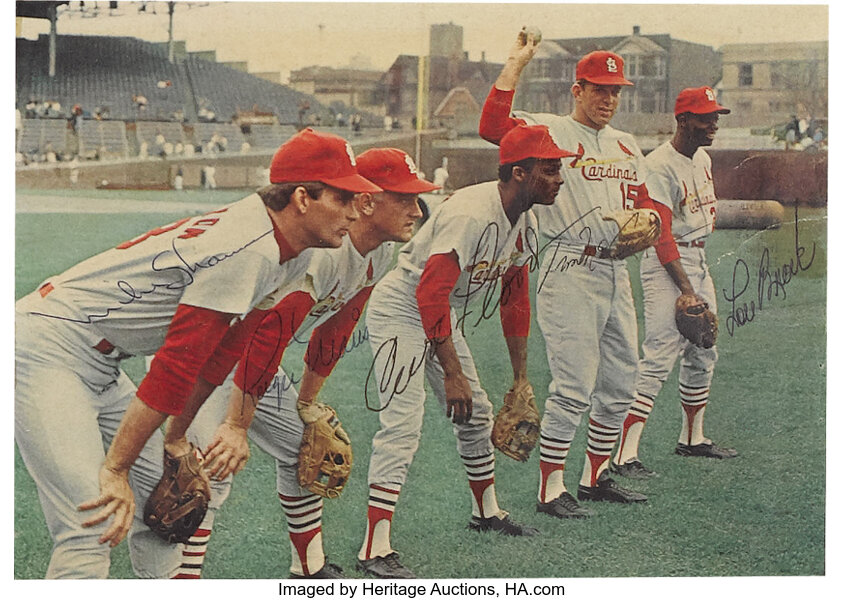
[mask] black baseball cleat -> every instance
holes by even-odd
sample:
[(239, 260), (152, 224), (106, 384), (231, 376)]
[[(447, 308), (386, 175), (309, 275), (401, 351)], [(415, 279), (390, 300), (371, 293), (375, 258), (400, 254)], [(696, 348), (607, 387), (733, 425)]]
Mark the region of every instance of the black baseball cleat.
[(711, 442), (692, 445), (688, 445), (680, 443), (676, 445), (675, 454), (680, 456), (691, 457), (691, 456), (721, 459), (734, 458), (738, 456), (737, 450), (730, 448), (722, 448)]
[(537, 513), (544, 513), (559, 518), (587, 518), (594, 515), (593, 511), (585, 507), (582, 507), (570, 493), (566, 491), (556, 498), (548, 502), (543, 503), (539, 502), (536, 506)]
[(645, 480), (657, 476), (656, 472), (644, 466), (636, 457), (622, 464), (617, 464), (610, 461), (609, 471), (613, 474), (632, 479)]
[(374, 577), (385, 579), (417, 579), (416, 575), (406, 567), (401, 564), (399, 560), (399, 556), (397, 552), (393, 552), (383, 557), (374, 557), (366, 560), (358, 559), (356, 566), (357, 570)]
[(300, 575), (291, 573), (290, 578), (293, 579), (338, 579), (345, 578), (342, 568), (335, 564), (326, 561), (322, 568), (318, 571), (309, 575)]
[(577, 499), (581, 500), (602, 501), (621, 503), (634, 503), (647, 501), (647, 496), (638, 492), (625, 488), (616, 483), (608, 474), (608, 472), (604, 470), (598, 478), (596, 486), (592, 487), (580, 485), (578, 489)]
[(484, 518), (473, 516), (468, 525), (469, 529), (482, 532), (495, 531), (504, 535), (515, 536), (522, 536), (526, 537), (539, 535), (539, 530), (529, 526), (513, 521), (507, 512), (503, 511), (500, 516), (495, 516)]

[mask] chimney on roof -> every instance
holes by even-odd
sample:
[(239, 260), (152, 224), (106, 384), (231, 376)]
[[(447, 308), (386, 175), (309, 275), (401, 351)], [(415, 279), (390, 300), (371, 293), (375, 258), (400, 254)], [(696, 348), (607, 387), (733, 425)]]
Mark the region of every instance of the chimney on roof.
[(640, 35), (640, 26), (638, 25), (634, 25), (633, 28), (633, 35), (636, 36)]

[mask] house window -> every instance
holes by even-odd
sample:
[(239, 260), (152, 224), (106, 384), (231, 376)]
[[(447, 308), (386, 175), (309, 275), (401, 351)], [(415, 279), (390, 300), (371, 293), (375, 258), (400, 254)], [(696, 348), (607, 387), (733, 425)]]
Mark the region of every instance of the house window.
[(748, 87), (753, 85), (753, 73), (752, 64), (739, 64), (739, 86), (744, 87)]
[(626, 77), (637, 77), (639, 74), (639, 55), (627, 55), (623, 56), (624, 62), (624, 69)]
[(658, 75), (658, 57), (643, 57), (641, 64), (640, 75), (646, 77), (654, 77)]

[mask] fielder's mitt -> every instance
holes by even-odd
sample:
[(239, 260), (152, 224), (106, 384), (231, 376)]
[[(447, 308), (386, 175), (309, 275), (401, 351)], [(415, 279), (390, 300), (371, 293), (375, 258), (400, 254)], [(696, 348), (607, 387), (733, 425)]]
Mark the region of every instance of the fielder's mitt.
[(710, 310), (707, 303), (697, 304), (698, 300), (695, 296), (684, 294), (677, 298), (675, 309), (675, 320), (677, 328), (683, 336), (696, 346), (707, 349), (715, 345), (718, 329), (718, 320), (716, 314)]
[(339, 496), (348, 480), (352, 466), (353, 459), (350, 439), (342, 427), (335, 411), (327, 405), (317, 402), (311, 404), (298, 406), (300, 416), (305, 424), (298, 460), (298, 480), (300, 486), (325, 498), (335, 498)]
[(618, 259), (624, 259), (653, 245), (659, 238), (661, 231), (661, 224), (659, 215), (655, 210), (643, 208), (639, 209), (616, 211), (603, 216), (602, 219), (606, 221), (613, 221), (617, 224), (619, 231), (614, 244), (608, 250), (609, 258)]
[(539, 437), (540, 419), (532, 387), (528, 383), (516, 389), (510, 389), (505, 396), (503, 406), (495, 417), (491, 437), (494, 446), (504, 454), (518, 461), (526, 462)]
[(203, 471), (197, 449), (191, 444), (191, 450), (182, 456), (175, 457), (165, 450), (164, 457), (164, 471), (161, 479), (153, 490), (144, 507), (144, 522), (153, 531), (170, 543), (186, 543), (199, 526), (206, 515), (211, 493), (208, 477)]

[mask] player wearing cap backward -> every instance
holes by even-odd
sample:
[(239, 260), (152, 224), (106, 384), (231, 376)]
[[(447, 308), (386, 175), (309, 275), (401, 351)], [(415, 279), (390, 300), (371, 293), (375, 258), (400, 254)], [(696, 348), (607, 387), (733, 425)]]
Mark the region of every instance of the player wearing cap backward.
[[(513, 369), (513, 390), (526, 383), (526, 346), (530, 320), (528, 270), (531, 257), (535, 255), (535, 220), (530, 208), (535, 204), (551, 203), (563, 182), (559, 172), (561, 157), (571, 156), (552, 142), (545, 126), (515, 128), (501, 141), (499, 180), (463, 188), (438, 207), (398, 256), (398, 265), (374, 288), (367, 313), (367, 323), (374, 360), (370, 374), (376, 379), (380, 405), (380, 429), (374, 437), (368, 472), (369, 496), (366, 533), (358, 557), (358, 570), (380, 578), (414, 578), (414, 572), (402, 565), (390, 542), (391, 524), (396, 505), (420, 438), (427, 379), (447, 416), (453, 420), (459, 453), (467, 473), (472, 501), (472, 516), (468, 528), (478, 531), (495, 531), (514, 536), (533, 536), (538, 530), (515, 522), (498, 506), (494, 483), (495, 459), (491, 440), (492, 406), (480, 382), (462, 330), (486, 316), (475, 306), (482, 301), (485, 307), (500, 286), (500, 315)], [(367, 379), (367, 395), (372, 390)]]
[(591, 510), (580, 505), (564, 486), (563, 474), (570, 445), (583, 415), (590, 409), (586, 455), (577, 493), (578, 499), (626, 503), (647, 501), (644, 495), (619, 485), (605, 472), (624, 419), (635, 398), (634, 388), (638, 358), (636, 315), (625, 261), (608, 258), (606, 253), (618, 231), (600, 218), (603, 214), (639, 206), (638, 197), (644, 195), (645, 168), (642, 155), (633, 137), (608, 125), (617, 109), (622, 87), (633, 84), (624, 78), (622, 57), (608, 51), (587, 53), (576, 65), (576, 81), (571, 88), (575, 110), (568, 116), (516, 113), (521, 119), (510, 117), (513, 94), (522, 71), (536, 51), (537, 43), (532, 33), (520, 34), (482, 110), (480, 136), (496, 143), (506, 131), (522, 122), (546, 124), (558, 146), (577, 150), (575, 159), (563, 163), (566, 182), (556, 203), (536, 210), (542, 234), (550, 239), (540, 268), (536, 316), (544, 337), (552, 380), (541, 425), (538, 511), (559, 518), (581, 518), (593, 515)]
[[(208, 514), (186, 547), (180, 577), (199, 578), (216, 513), (230, 493), (232, 475), (240, 471), (249, 457), (247, 436), (275, 459), (277, 491), (287, 522), (292, 558), (290, 571), (293, 578), (340, 578), (343, 569), (326, 561), (322, 544), (322, 498), (298, 485), (297, 464), (304, 426), (296, 405), (313, 405), (326, 379), (343, 353), (361, 316), (373, 286), (392, 267), (395, 243), (410, 240), (416, 221), (422, 216), (417, 194), (432, 191), (438, 187), (420, 178), (412, 159), (400, 149), (378, 148), (364, 151), (357, 159), (358, 173), (382, 188), (382, 192), (357, 194), (356, 201), (360, 218), (349, 227), (349, 233), (340, 248), (309, 250), (304, 277), (275, 292), (243, 321), (261, 321), (241, 355), (235, 335), (227, 336), (201, 375), (195, 392), (209, 397), (191, 423), (184, 413), (168, 423), (167, 441), (174, 441), (187, 435), (206, 449), (205, 464), (212, 477), (212, 492)], [(290, 339), (301, 340), (312, 330), (299, 394), (279, 365)], [(239, 358), (239, 365), (233, 378), (225, 376)], [(280, 300), (270, 311), (262, 308)]]
[[(344, 139), (304, 130), (285, 143), (274, 156), (271, 173), (274, 184), (221, 209), (158, 228), (85, 261), (44, 282), (37, 290), (17, 302), (15, 437), (26, 466), (35, 481), (54, 546), (47, 578), (102, 578), (108, 575), (110, 551), (132, 529), (130, 548), (136, 573), (144, 578), (173, 576), (180, 562), (179, 547), (162, 543), (141, 523), (143, 502), (162, 474), (162, 442), (158, 428), (168, 415), (181, 412), (202, 366), (234, 321), (280, 285), (289, 272), (285, 264), (308, 246), (338, 246), (358, 213), (351, 201), (355, 192), (381, 189), (358, 175), (349, 148)], [(123, 357), (156, 353), (150, 371), (137, 389), (119, 367)], [(81, 511), (101, 507), (101, 511), (87, 518)], [(134, 489), (140, 500), (136, 514)]]
[(651, 152), (645, 160), (649, 169), (648, 187), (661, 217), (662, 237), (656, 246), (645, 251), (640, 265), (644, 302), (645, 328), (646, 333), (636, 386), (636, 399), (625, 420), (618, 450), (610, 468), (614, 473), (635, 478), (648, 478), (655, 473), (639, 461), (639, 444), (645, 423), (653, 408), (654, 402), (677, 358), (681, 356), (679, 378), (679, 393), (682, 409), (682, 423), (676, 455), (726, 459), (738, 456), (734, 449), (719, 447), (703, 435), (703, 420), (717, 356), (716, 347), (705, 349), (692, 344), (682, 337), (675, 324), (675, 304), (680, 295), (690, 296), (689, 305), (707, 304), (716, 314), (716, 293), (705, 259), (705, 239), (715, 227), (716, 201), (709, 154), (702, 148), (712, 144), (720, 115), (731, 112), (716, 102), (714, 91), (708, 86), (681, 90), (675, 104), (676, 131), (672, 139)]

